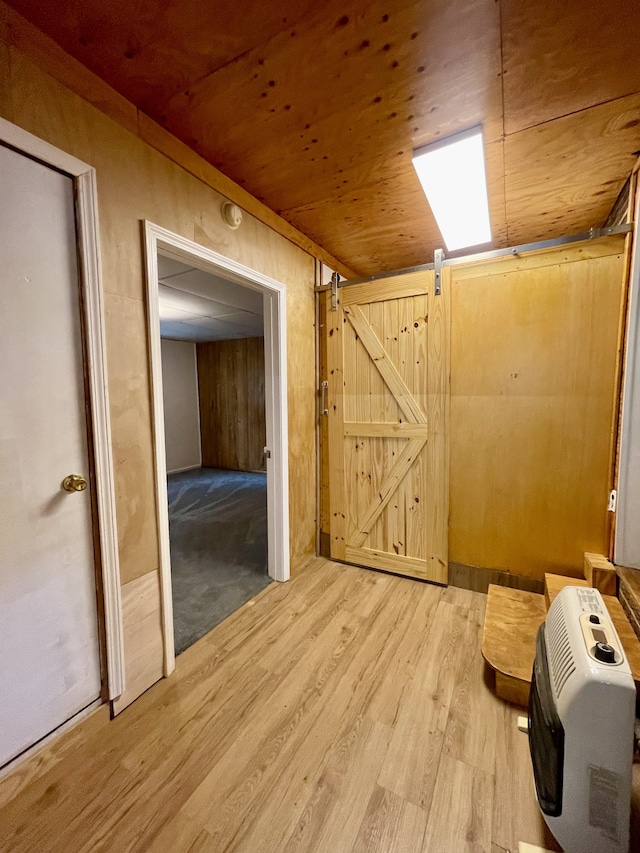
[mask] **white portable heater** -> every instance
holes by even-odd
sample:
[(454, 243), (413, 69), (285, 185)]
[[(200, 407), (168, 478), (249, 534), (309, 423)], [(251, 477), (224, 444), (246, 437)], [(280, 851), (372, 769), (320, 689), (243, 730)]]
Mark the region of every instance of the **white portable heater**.
[(627, 660), (600, 593), (595, 589), (571, 586), (564, 588), (553, 601), (544, 624), (539, 628), (529, 703), (529, 743), (539, 804), (548, 827), (566, 853), (627, 853), (629, 846), (629, 830), (636, 690)]

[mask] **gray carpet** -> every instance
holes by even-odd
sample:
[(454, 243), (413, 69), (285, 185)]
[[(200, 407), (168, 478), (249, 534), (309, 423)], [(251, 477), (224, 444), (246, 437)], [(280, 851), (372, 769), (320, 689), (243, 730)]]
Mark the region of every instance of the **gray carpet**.
[(270, 583), (267, 565), (266, 475), (204, 468), (168, 476), (169, 519), (176, 655), (181, 653)]

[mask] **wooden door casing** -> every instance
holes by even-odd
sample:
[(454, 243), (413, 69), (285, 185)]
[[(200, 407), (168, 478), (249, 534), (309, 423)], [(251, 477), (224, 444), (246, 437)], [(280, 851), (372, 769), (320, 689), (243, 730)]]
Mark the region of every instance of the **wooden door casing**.
[(444, 269), (441, 294), (435, 296), (433, 271), (414, 272), (340, 289), (337, 311), (328, 304), (326, 313), (328, 401), (329, 511), (331, 556), (335, 559), (442, 583), (447, 583), (448, 491), (449, 275)]

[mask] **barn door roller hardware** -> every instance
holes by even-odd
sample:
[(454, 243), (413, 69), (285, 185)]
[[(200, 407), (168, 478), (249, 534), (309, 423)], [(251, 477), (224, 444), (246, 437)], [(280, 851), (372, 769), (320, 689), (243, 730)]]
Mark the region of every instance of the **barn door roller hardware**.
[[(435, 251), (433, 263), (425, 264), (347, 280), (339, 283), (340, 288), (366, 283), (370, 283), (397, 276), (410, 273), (433, 270), (437, 271), (437, 254), (441, 252), (441, 267), (453, 266), (490, 260), (501, 257), (518, 255), (530, 251), (542, 250), (615, 235), (630, 233), (633, 229), (633, 223), (628, 223), (600, 228), (592, 228), (588, 231), (568, 236), (549, 239), (511, 247), (466, 255), (461, 255), (445, 260), (444, 252), (440, 249)], [(441, 293), (441, 277), (436, 276), (436, 294)], [(319, 292), (329, 288), (315, 288)]]
[(442, 248), (434, 250), (434, 262), (435, 286), (434, 291), (436, 296), (441, 296), (442, 276), (442, 267), (445, 256)]
[(332, 311), (337, 311), (338, 293), (338, 289), (340, 281), (340, 274), (337, 272), (333, 272), (331, 278), (331, 295)]

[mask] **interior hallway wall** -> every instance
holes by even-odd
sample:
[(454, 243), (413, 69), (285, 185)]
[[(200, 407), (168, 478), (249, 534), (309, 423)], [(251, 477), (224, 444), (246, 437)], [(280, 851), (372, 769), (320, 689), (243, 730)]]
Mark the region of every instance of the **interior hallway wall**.
[(612, 479), (614, 414), (617, 410), (617, 361), (625, 276), (624, 235), (601, 240), (452, 268), (450, 539), (450, 562), (503, 571), (542, 581), (545, 572), (582, 577), (584, 551), (607, 554), (609, 538), (608, 497)]
[[(293, 569), (315, 551), (315, 450), (314, 257), (247, 212), (238, 231), (227, 228), (220, 213), (224, 197), (207, 182), (229, 185), (216, 171), (71, 58), (0, 1), (0, 116), (96, 168), (100, 226), (100, 247), (103, 278), (119, 551), (123, 604), (126, 693), (113, 705), (117, 713), (162, 676), (163, 664), (153, 438), (150, 404), (150, 373), (146, 324), (146, 291), (141, 222), (146, 219), (284, 283), (287, 306), (289, 438), (290, 446), (290, 544)], [(157, 150), (159, 146), (188, 164), (197, 177)], [(244, 192), (235, 186), (238, 199)]]
[(190, 342), (161, 339), (164, 420), (167, 473), (173, 473), (199, 467), (202, 463), (200, 436), (200, 428), (196, 355), (196, 345)]

